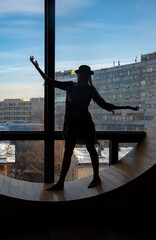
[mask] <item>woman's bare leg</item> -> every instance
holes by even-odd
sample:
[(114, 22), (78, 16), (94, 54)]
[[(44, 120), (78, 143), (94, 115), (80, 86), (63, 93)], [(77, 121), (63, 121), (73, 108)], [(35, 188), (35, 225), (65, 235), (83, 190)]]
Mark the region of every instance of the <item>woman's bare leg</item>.
[(47, 189), (47, 190), (52, 191), (56, 190), (60, 190), (64, 188), (64, 184), (65, 178), (69, 169), (71, 161), (71, 159), (75, 145), (75, 143), (74, 142), (66, 141), (65, 142), (65, 149), (63, 161), (62, 166), (60, 177), (58, 182), (52, 186), (53, 187)]
[(87, 149), (90, 155), (93, 168), (93, 179), (91, 183), (89, 184), (88, 188), (94, 187), (95, 186), (101, 183), (101, 181), (99, 175), (99, 161), (98, 154), (95, 148), (94, 144), (86, 144)]

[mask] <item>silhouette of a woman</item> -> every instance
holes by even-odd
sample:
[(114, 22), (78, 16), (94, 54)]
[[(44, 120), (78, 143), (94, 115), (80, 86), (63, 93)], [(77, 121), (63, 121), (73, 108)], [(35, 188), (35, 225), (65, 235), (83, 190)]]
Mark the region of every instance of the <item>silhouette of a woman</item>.
[(30, 55), (30, 60), (41, 75), (45, 81), (45, 83), (54, 88), (58, 88), (66, 91), (67, 95), (66, 100), (66, 108), (64, 125), (65, 150), (60, 177), (57, 183), (47, 190), (60, 190), (64, 188), (64, 183), (66, 175), (70, 166), (72, 154), (76, 143), (85, 144), (88, 151), (90, 155), (93, 168), (93, 179), (89, 185), (88, 188), (94, 187), (101, 183), (101, 180), (99, 176), (99, 161), (97, 152), (94, 145), (98, 143), (97, 142), (95, 132), (95, 127), (91, 115), (88, 110), (89, 105), (92, 99), (102, 108), (108, 111), (112, 111), (114, 114), (114, 110), (121, 109), (130, 109), (136, 111), (140, 108), (136, 107), (126, 106), (116, 106), (112, 104), (106, 102), (99, 94), (95, 88), (92, 83), (91, 77), (94, 73), (89, 66), (85, 65), (81, 65), (78, 70), (75, 71), (78, 77), (77, 79), (77, 83), (71, 82), (73, 81), (62, 82), (54, 80), (49, 77), (40, 69), (37, 61), (34, 61), (34, 57)]

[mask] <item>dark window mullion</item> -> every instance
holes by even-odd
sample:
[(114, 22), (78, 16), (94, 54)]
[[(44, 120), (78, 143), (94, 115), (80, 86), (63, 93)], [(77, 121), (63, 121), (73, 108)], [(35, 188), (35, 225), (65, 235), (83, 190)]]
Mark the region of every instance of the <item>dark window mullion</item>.
[[(49, 183), (54, 181), (54, 118), (55, 120), (54, 113), (54, 89), (50, 88), (49, 89), (47, 85), (45, 85), (45, 132), (46, 136), (45, 145), (45, 164), (44, 162), (45, 170), (45, 183)], [(45, 73), (54, 80), (55, 72), (55, 0), (45, 0)]]

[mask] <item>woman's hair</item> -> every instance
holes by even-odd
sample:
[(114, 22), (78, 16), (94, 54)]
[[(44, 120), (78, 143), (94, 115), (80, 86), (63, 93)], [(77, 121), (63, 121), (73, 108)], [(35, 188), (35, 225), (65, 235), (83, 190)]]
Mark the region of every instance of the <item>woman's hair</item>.
[(88, 81), (89, 85), (93, 87), (97, 93), (98, 94), (99, 94), (97, 90), (93, 84), (91, 75), (88, 75)]
[(88, 77), (88, 81), (89, 85), (92, 85), (90, 86), (94, 87), (91, 76), (89, 73)]

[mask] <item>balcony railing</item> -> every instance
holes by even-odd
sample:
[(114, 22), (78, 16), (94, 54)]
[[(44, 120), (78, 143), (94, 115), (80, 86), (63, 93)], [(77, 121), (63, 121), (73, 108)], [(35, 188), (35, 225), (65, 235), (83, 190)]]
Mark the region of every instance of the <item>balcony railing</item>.
[[(147, 134), (143, 131), (97, 131), (96, 134), (98, 140), (109, 140), (109, 165), (111, 165), (117, 162), (118, 160), (118, 147), (119, 143), (136, 143), (140, 142), (145, 136)], [(22, 131), (16, 132), (12, 131), (8, 131), (6, 132), (0, 132), (0, 140), (45, 140), (50, 142), (56, 140), (63, 140), (63, 132), (61, 131), (55, 131), (54, 134), (50, 135), (54, 137), (49, 138), (49, 135), (45, 130), (45, 132), (39, 131)]]

